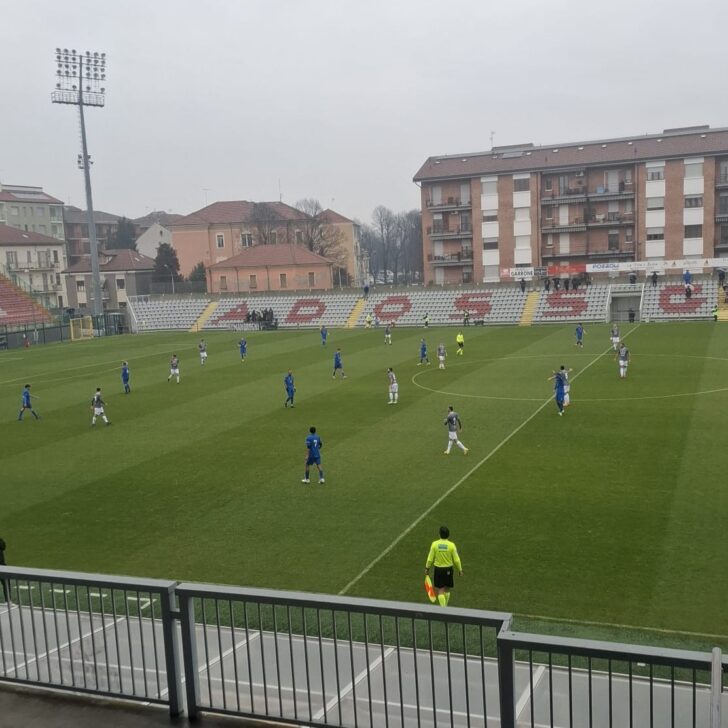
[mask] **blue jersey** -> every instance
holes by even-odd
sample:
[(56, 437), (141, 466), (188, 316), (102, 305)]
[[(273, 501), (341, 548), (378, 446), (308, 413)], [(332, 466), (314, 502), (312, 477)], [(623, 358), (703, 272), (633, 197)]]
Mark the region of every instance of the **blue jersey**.
[(22, 395), (22, 401), (23, 407), (31, 408), (31, 396), (30, 391), (26, 389), (27, 390), (23, 390)]
[(342, 368), (342, 359), (340, 353), (336, 352), (334, 356), (334, 368)]
[(576, 338), (579, 340), (582, 339), (584, 331), (583, 327), (580, 325), (578, 326), (577, 326), (575, 330), (576, 334)]
[(130, 375), (128, 366), (123, 366), (121, 372), (121, 377), (123, 382), (126, 383), (129, 381)]
[(565, 379), (562, 373), (555, 373), (554, 380), (554, 388), (557, 399), (563, 399), (565, 391)]
[(321, 329), (321, 336), (323, 340), (326, 340), (328, 333), (327, 329), (325, 327)]
[(422, 343), (420, 347), (420, 354), (421, 358), (425, 357), (427, 352), (427, 348), (426, 344)]
[(293, 391), (294, 387), (294, 377), (290, 374), (288, 374), (284, 379), (284, 385), (288, 392)]
[(309, 434), (306, 439), (306, 446), (308, 450), (310, 458), (320, 458), (320, 450), (323, 445), (322, 441), (318, 434)]
[(247, 343), (246, 339), (242, 339), (239, 343), (240, 353), (242, 354), (246, 353), (247, 347)]

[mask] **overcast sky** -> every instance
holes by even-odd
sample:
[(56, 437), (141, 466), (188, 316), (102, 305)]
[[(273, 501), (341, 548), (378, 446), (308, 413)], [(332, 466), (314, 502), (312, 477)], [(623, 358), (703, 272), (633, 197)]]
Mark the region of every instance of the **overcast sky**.
[(88, 111), (87, 124), (96, 208), (137, 218), (156, 208), (187, 214), (216, 199), (278, 200), (290, 203), (312, 196), (343, 214), (368, 221), (376, 204), (400, 210), (419, 206), (419, 193), (411, 178), (428, 155), (489, 150), (492, 131), (496, 145), (524, 142), (550, 143), (653, 132), (669, 127), (706, 123), (728, 127), (728, 95), (726, 91), (728, 1), (614, 0), (362, 0), (26, 0), (2, 3), (0, 25), (0, 181), (38, 186), (69, 203), (85, 207), (82, 174), (75, 165), (80, 146), (76, 109), (51, 103), (57, 46), (108, 53), (107, 106)]

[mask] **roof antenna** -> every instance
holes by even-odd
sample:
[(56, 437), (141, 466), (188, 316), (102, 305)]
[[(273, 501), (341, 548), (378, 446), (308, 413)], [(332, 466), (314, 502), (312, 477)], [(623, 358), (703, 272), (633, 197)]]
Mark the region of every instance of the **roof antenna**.
[(281, 183), (280, 178), (278, 178), (279, 196), (279, 202), (282, 202), (282, 196)]

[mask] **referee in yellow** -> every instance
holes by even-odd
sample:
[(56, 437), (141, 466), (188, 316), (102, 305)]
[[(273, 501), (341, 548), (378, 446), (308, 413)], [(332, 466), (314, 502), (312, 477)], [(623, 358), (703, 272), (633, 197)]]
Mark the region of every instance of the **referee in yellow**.
[(456, 339), (457, 349), (456, 354), (462, 356), (464, 352), (464, 336), (461, 331), (456, 335)]
[(433, 585), (438, 603), (443, 607), (448, 605), (450, 597), (450, 589), (454, 587), (453, 568), (457, 567), (459, 576), (463, 576), (462, 565), (455, 545), (449, 538), (450, 533), (448, 527), (442, 525), (439, 530), (439, 539), (432, 542), (426, 563), (425, 574), (429, 576), (429, 569), (434, 563)]

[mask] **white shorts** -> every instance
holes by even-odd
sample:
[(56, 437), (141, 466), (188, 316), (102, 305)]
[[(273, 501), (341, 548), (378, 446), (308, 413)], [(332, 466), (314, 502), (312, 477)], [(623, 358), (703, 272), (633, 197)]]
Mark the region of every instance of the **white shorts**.
[(179, 375), (179, 369), (177, 368), (174, 368), (170, 369), (170, 375)]
[(570, 385), (566, 384), (565, 386), (564, 384), (564, 393), (567, 394), (570, 392)]
[(438, 358), (440, 362), (444, 362), (445, 360), (445, 356), (441, 355), (439, 355)]
[(398, 392), (398, 383), (394, 383), (396, 384), (391, 384), (389, 387), (389, 392), (393, 394), (399, 393)]
[(200, 358), (202, 359), (206, 359), (207, 357), (207, 352), (205, 351), (201, 352), (200, 353)]
[(102, 407), (94, 407), (94, 416), (100, 416), (104, 415), (104, 408)]
[(611, 337), (611, 342), (614, 344), (619, 343), (620, 339), (619, 337)]
[(619, 367), (621, 368), (625, 368), (627, 367), (629, 362), (626, 360), (619, 360)]
[(448, 434), (449, 440), (455, 441), (458, 440), (458, 435), (457, 431), (448, 431)]

